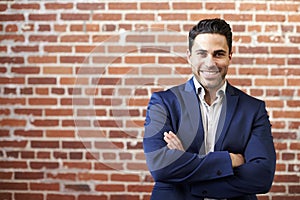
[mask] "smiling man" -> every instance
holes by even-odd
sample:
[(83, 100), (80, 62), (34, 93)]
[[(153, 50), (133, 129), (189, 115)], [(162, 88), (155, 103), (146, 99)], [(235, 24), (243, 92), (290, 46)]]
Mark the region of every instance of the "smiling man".
[(169, 90), (153, 93), (148, 106), (145, 123), (144, 150), (148, 167), (155, 181), (151, 197), (152, 200), (163, 200), (167, 199), (178, 200), (190, 200), (217, 199), (236, 200), (257, 199), (256, 194), (269, 192), (274, 176), (276, 159), (270, 124), (264, 102), (247, 95), (227, 82), (226, 76), (232, 56), (232, 34), (230, 26), (223, 19), (206, 19), (201, 21), (189, 31), (189, 47), (187, 51), (187, 58), (192, 68), (193, 76), (187, 83), (171, 88)]

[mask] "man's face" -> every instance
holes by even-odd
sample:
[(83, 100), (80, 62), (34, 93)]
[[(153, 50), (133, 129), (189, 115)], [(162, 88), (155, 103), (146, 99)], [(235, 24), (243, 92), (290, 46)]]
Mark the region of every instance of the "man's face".
[(192, 71), (197, 80), (208, 90), (218, 90), (222, 86), (225, 81), (225, 77), (227, 73), (229, 64), (230, 64), (232, 54), (229, 50), (225, 36), (218, 34), (214, 34), (206, 33), (197, 35), (194, 41), (191, 53), (188, 49), (187, 54), (188, 60), (192, 67)]

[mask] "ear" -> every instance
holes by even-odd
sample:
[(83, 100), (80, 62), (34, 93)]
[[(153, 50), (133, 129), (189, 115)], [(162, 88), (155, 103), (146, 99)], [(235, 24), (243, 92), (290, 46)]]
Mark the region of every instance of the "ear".
[(186, 53), (187, 59), (189, 64), (191, 64), (190, 57), (191, 57), (191, 53), (189, 49), (187, 49)]
[(229, 54), (229, 59), (231, 62), (233, 52), (231, 51)]

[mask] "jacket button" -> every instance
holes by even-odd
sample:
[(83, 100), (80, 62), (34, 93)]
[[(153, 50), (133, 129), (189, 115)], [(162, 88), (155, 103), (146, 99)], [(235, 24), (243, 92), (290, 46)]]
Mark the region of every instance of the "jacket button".
[(223, 173), (219, 170), (217, 172), (218, 177), (219, 176)]

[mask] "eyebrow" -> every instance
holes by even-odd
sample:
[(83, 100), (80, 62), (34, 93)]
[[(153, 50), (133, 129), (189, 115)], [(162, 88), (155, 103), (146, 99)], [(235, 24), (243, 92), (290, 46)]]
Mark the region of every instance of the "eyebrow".
[[(206, 53), (209, 51), (202, 49), (198, 49), (194, 52), (199, 53)], [(214, 54), (219, 53), (226, 53), (226, 51), (222, 49), (218, 49), (220, 50), (216, 50), (213, 52)]]

